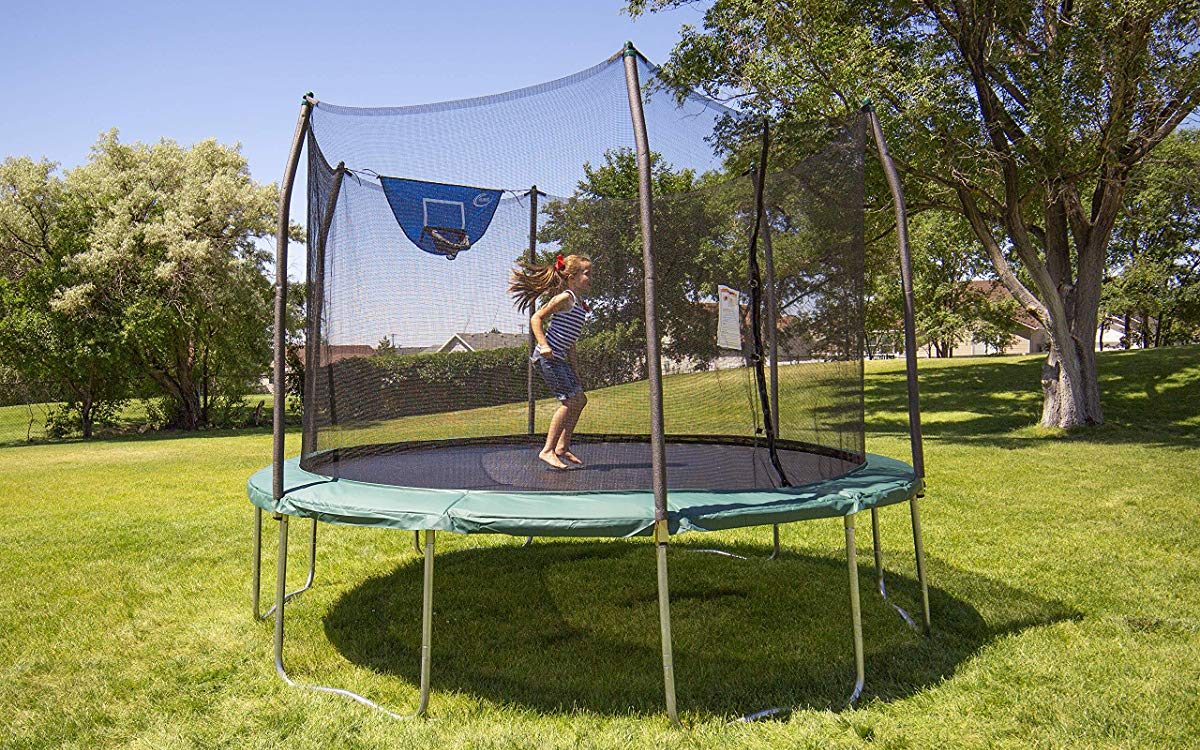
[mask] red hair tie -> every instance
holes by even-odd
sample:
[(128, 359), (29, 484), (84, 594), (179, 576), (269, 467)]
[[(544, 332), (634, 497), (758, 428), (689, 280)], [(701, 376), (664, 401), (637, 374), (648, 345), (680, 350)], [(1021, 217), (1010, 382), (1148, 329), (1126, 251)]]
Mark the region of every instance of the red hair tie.
[(555, 266), (556, 270), (561, 271), (565, 270), (565, 261), (563, 255), (558, 254), (555, 260)]

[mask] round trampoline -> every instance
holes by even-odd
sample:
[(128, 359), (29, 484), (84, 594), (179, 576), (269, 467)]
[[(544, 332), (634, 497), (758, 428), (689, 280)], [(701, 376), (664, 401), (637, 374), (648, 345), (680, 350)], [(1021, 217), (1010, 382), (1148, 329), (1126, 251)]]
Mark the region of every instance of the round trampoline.
[[(781, 554), (779, 525), (826, 518), (843, 518), (855, 675), (851, 704), (863, 690), (865, 669), (855, 542), (856, 516), (870, 512), (878, 594), (887, 599), (877, 511), (892, 504), (908, 504), (921, 598), (921, 624), (892, 604), (909, 625), (928, 634), (931, 624), (918, 500), (924, 492), (911, 286), (903, 195), (870, 106), (824, 128), (808, 154), (788, 154), (772, 165), (769, 127), (694, 92), (673, 90), (631, 45), (593, 68), (548, 83), (489, 97), (409, 107), (354, 108), (304, 98), (282, 190), (276, 264), (273, 461), (247, 483), (253, 513), (252, 606), (256, 619), (274, 618), (274, 666), (286, 684), (344, 696), (400, 717), (354, 692), (294, 682), (284, 667), (285, 608), (315, 583), (319, 522), (414, 531), (424, 566), (418, 716), (428, 709), (432, 669), (434, 551), (437, 533), (556, 537), (653, 538), (667, 716), (677, 724), (667, 549), (676, 534), (766, 525), (774, 531), (769, 560)], [(871, 134), (895, 201), (904, 296), (911, 464), (866, 452), (864, 423), (864, 154)], [(584, 314), (549, 319), (546, 341), (574, 326), (569, 350), (555, 353), (543, 342), (539, 313), (509, 297), (516, 268), (563, 268), (565, 256), (591, 265)], [(307, 225), (304, 346), (289, 353), (286, 333), (289, 202), (303, 150), (307, 151)], [(289, 519), (310, 519), (307, 579), (299, 589), (286, 590)], [(261, 541), (264, 512), (279, 522), (274, 605), (261, 611)], [(298, 458), (284, 455), (285, 397), (302, 370), (302, 446)], [(577, 456), (582, 464), (553, 468), (550, 453)], [(737, 153), (757, 153), (749, 172), (738, 165)], [(570, 286), (541, 288), (541, 305)]]
[[(605, 461), (565, 472), (549, 470), (534, 457), (527, 442), (478, 441), (459, 445), (377, 446), (340, 459), (341, 475), (338, 479), (302, 469), (297, 458), (285, 462), (283, 499), (273, 501), (270, 466), (252, 475), (247, 489), (252, 502), (263, 510), (333, 523), (411, 530), (462, 533), (497, 533), (521, 536), (625, 537), (651, 534), (656, 519), (654, 497), (649, 481), (651, 460), (649, 443), (579, 440), (580, 457), (603, 453)], [(779, 452), (796, 485), (768, 490), (758, 489), (752, 478), (770, 471), (762, 452), (749, 445), (667, 441), (666, 452), (669, 482), (668, 531), (712, 531), (848, 515), (912, 499), (922, 488), (910, 465), (869, 453), (862, 464), (795, 448)]]

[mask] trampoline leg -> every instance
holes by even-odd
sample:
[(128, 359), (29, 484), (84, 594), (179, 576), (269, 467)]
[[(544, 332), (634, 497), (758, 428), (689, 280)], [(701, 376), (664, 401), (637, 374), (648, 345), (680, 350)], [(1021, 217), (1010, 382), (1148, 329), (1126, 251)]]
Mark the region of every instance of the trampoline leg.
[(767, 560), (774, 560), (779, 556), (781, 549), (779, 524), (773, 524), (773, 552), (768, 556)]
[(915, 497), (909, 501), (918, 579), (921, 590), (924, 631), (926, 635), (930, 635), (932, 631), (931, 626), (931, 615), (927, 580), (924, 556), (924, 547), (920, 521), (919, 498)]
[(419, 701), (415, 716), (422, 716), (426, 714), (429, 701), (431, 662), (433, 593), (433, 578), (435, 547), (435, 532), (429, 529), (425, 534), (422, 606), (422, 631), (421, 640)]
[(286, 583), (288, 529), (289, 516), (284, 515), (279, 518), (279, 540), (277, 556), (277, 574), (274, 613), (274, 656), (276, 673), (289, 686), (346, 697), (398, 719), (415, 717), (424, 714), (428, 697), (428, 646), (431, 617), (432, 535), (427, 538), (427, 551), (425, 575), (425, 610), (423, 617), (422, 676), (421, 699), (418, 710), (413, 716), (405, 717), (391, 711), (360, 695), (344, 689), (313, 685), (302, 685), (293, 681), (287, 674), (283, 658), (285, 612), (287, 599)]
[[(253, 609), (256, 619), (263, 620), (269, 618), (275, 611), (277, 605), (273, 605), (264, 612), (259, 612), (261, 569), (261, 537), (262, 515), (261, 509), (255, 508), (252, 568), (253, 589), (252, 593)], [(316, 550), (317, 538), (317, 520), (313, 518), (312, 523), (309, 547), (309, 565), (305, 583), (299, 588), (286, 594), (283, 600), (288, 601), (311, 588), (315, 579)]]
[(521, 546), (524, 548), (532, 545), (534, 538), (533, 536), (526, 537), (524, 542)]
[(252, 612), (255, 620), (260, 620), (265, 618), (260, 612), (261, 559), (262, 508), (254, 507), (252, 539), (251, 580), (252, 590)]
[(423, 555), (423, 550), (421, 544), (420, 531), (414, 531), (413, 542), (414, 551), (419, 555)]
[(881, 536), (879, 526), (879, 516), (877, 508), (871, 508), (872, 535), (876, 573), (877, 589), (884, 601), (888, 603), (898, 614), (908, 626), (915, 630), (919, 630), (919, 628), (909, 613), (904, 609), (889, 599), (884, 578), (883, 555), (881, 545)]
[(849, 579), (849, 587), (856, 673), (855, 686), (848, 702), (851, 706), (855, 704), (862, 692), (865, 678), (864, 657), (858, 577), (855, 538), (855, 515), (846, 515), (844, 520)]
[(667, 562), (667, 544), (663, 542), (656, 542), (658, 599), (664, 679), (665, 699), (668, 717), (672, 725), (680, 726), (677, 709), (673, 665), (673, 651), (670, 618), (670, 607)]

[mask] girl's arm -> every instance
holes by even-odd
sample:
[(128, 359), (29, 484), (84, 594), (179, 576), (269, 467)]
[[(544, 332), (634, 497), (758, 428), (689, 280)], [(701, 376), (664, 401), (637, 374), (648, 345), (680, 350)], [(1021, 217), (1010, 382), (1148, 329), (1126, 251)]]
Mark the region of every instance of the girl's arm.
[(539, 351), (544, 355), (554, 356), (545, 338), (544, 327), (546, 318), (558, 312), (562, 312), (570, 307), (572, 301), (571, 297), (566, 291), (552, 298), (532, 315), (530, 321), (531, 330), (537, 343)]

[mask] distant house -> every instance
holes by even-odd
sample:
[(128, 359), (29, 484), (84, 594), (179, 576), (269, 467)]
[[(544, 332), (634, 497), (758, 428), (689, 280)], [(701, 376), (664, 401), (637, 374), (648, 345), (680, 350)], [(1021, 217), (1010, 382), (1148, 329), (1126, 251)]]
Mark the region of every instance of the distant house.
[[(1018, 309), (1014, 317), (1015, 330), (1013, 343), (1002, 352), (970, 339), (954, 348), (952, 356), (977, 356), (1000, 353), (1007, 354), (1029, 354), (1046, 352), (1049, 348), (1049, 336), (1044, 327), (1024, 309)], [(1129, 344), (1133, 349), (1142, 346), (1139, 333), (1142, 329), (1141, 319), (1133, 315), (1127, 320), (1122, 316), (1108, 315), (1100, 322), (1093, 345), (1097, 350), (1123, 348), (1126, 335), (1126, 324), (1133, 332)], [(1012, 299), (1012, 295), (999, 280), (972, 280), (969, 285), (994, 300)], [(927, 354), (923, 350), (920, 355)]]
[[(1022, 308), (1018, 308), (1013, 318), (1014, 328), (1014, 339), (1008, 347), (1001, 351), (968, 337), (966, 341), (956, 346), (952, 351), (953, 357), (976, 356), (995, 354), (1030, 354), (1046, 352), (1049, 347), (1049, 338), (1047, 332), (1038, 320)], [(993, 301), (1012, 300), (1012, 296), (1008, 289), (999, 280), (973, 280), (968, 283), (971, 289), (981, 293)]]
[(469, 352), (507, 348), (524, 347), (528, 345), (528, 334), (522, 333), (504, 333), (497, 331), (482, 333), (454, 333), (443, 345), (427, 348), (425, 352)]
[[(358, 357), (368, 357), (377, 353), (374, 347), (368, 345), (349, 344), (345, 345), (328, 345), (321, 347), (322, 364), (331, 364), (346, 359)], [(306, 361), (306, 347), (302, 346), (297, 349), (301, 362)]]

